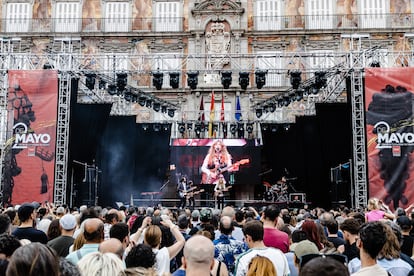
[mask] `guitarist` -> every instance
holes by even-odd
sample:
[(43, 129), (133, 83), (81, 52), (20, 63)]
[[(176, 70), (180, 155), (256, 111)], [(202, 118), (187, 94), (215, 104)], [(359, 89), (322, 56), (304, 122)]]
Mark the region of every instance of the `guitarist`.
[(227, 192), (230, 187), (227, 188), (226, 186), (226, 182), (223, 176), (221, 175), (214, 188), (215, 195), (216, 199), (216, 204), (218, 209), (220, 209), (224, 208), (224, 202), (225, 198), (224, 193), (226, 190)]
[(187, 196), (187, 192), (189, 189), (189, 187), (187, 185), (187, 181), (186, 177), (182, 177), (180, 181), (177, 186), (177, 190), (178, 196), (180, 200), (179, 207), (180, 209), (184, 209), (186, 206)]
[(188, 182), (190, 191), (187, 196), (190, 209), (193, 210), (195, 205), (194, 192), (192, 190), (196, 187), (193, 185), (193, 181), (189, 180), (191, 181)]
[(224, 176), (221, 170), (225, 168), (229, 168), (225, 171), (231, 172), (234, 171), (238, 171), (239, 167), (238, 164), (232, 165), (232, 156), (228, 153), (227, 148), (221, 140), (216, 140), (211, 146), (203, 162), (201, 169), (202, 172), (207, 178), (202, 180), (203, 184), (217, 184), (220, 178)]

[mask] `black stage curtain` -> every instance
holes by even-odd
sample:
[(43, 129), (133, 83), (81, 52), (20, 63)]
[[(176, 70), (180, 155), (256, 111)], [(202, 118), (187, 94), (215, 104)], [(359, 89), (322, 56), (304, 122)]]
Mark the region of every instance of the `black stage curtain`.
[(317, 105), (316, 116), (299, 117), (295, 124), (291, 125), (289, 130), (285, 131), (281, 124), (276, 132), (272, 132), (270, 128), (263, 132), (263, 148), (262, 157), (263, 171), (273, 169), (270, 173), (263, 175), (263, 180), (272, 184), (277, 182), (282, 176), (286, 175), (291, 179), (290, 183), (289, 192), (295, 192), (306, 193), (306, 200), (314, 205), (329, 208), (337, 201), (346, 200), (346, 204), (350, 206), (350, 183), (341, 183), (344, 187), (333, 187), (337, 183), (332, 183), (330, 177), (330, 169), (346, 162), (352, 157), (352, 133), (351, 116), (349, 105), (340, 103), (336, 104), (323, 104)]
[(142, 125), (135, 122), (136, 116), (130, 117), (110, 117), (106, 128), (100, 140), (99, 150), (97, 157), (102, 173), (100, 185), (98, 188), (99, 201), (101, 205), (115, 206), (115, 202), (121, 202), (125, 204), (129, 204), (131, 196), (138, 198), (141, 192), (158, 192), (168, 177), (167, 175), (169, 160), (169, 147), (170, 131), (162, 129), (158, 131), (154, 130), (151, 124), (145, 130)]

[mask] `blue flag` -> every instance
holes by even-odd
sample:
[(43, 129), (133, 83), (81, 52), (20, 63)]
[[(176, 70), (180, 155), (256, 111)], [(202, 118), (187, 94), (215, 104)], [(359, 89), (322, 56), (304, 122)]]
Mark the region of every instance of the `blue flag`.
[(242, 119), (242, 115), (241, 111), (240, 102), (239, 96), (236, 96), (236, 103), (235, 118), (238, 122), (239, 121)]

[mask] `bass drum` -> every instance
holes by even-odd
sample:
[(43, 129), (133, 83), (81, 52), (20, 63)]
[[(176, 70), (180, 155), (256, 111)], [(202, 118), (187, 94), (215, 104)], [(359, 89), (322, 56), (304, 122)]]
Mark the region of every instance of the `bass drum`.
[(264, 195), (264, 199), (267, 201), (273, 201), (274, 197), (274, 195), (272, 191), (266, 191)]

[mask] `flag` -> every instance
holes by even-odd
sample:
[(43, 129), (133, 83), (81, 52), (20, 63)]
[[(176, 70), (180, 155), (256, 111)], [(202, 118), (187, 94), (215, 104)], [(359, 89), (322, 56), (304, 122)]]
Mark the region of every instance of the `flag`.
[(203, 122), (205, 119), (204, 111), (203, 96), (201, 96), (201, 100), (200, 104), (199, 113), (198, 121)]
[(210, 112), (210, 118), (209, 125), (208, 129), (209, 135), (210, 138), (215, 136), (215, 134), (213, 130), (213, 124), (215, 116), (215, 112), (214, 101), (215, 101), (214, 96), (214, 91), (212, 91), (211, 99)]
[(239, 96), (236, 96), (236, 105), (235, 118), (238, 122), (239, 121), (242, 119), (242, 115), (241, 111), (240, 102)]
[(223, 122), (224, 122), (225, 118), (224, 105), (224, 94), (223, 92), (221, 102), (221, 106), (220, 121)]

